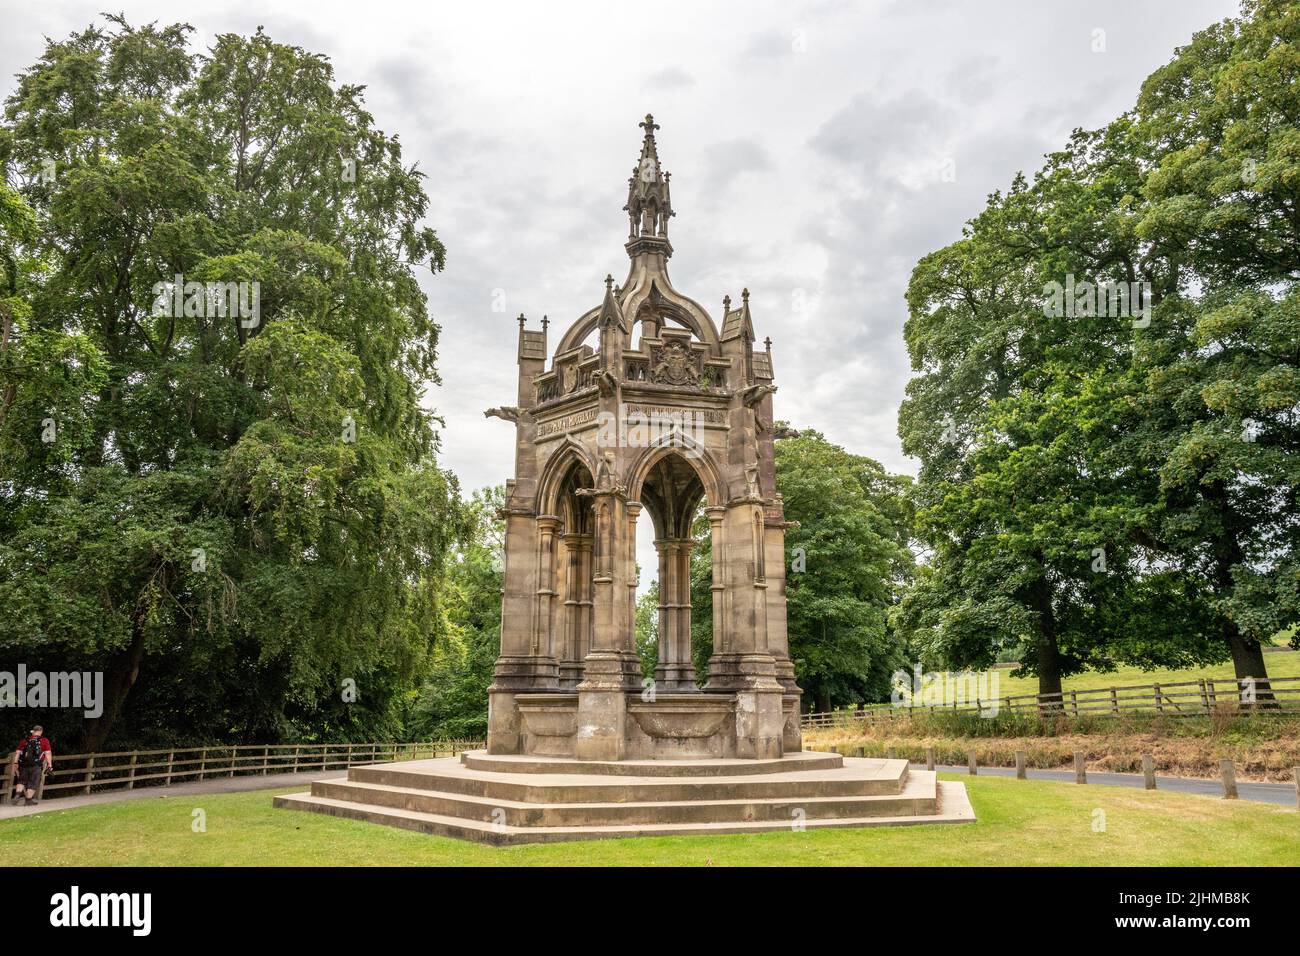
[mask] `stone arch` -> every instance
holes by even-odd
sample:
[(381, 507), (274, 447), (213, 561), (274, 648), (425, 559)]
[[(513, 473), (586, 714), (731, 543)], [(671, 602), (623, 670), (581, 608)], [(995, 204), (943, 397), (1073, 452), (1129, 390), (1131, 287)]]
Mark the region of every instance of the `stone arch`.
[(684, 432), (674, 431), (655, 440), (634, 460), (628, 473), (628, 496), (630, 500), (639, 501), (647, 477), (656, 464), (664, 457), (675, 454), (693, 467), (704, 488), (706, 501), (709, 507), (723, 506), (726, 501), (726, 487), (713, 457), (702, 444)]
[[(716, 327), (706, 311), (694, 300), (676, 291), (666, 282), (661, 282), (654, 278), (633, 274), (628, 281), (637, 283), (630, 287), (625, 283), (619, 304), (626, 316), (637, 316), (644, 304), (670, 315), (683, 326), (691, 330), (698, 340), (708, 345), (712, 354), (720, 354), (720, 340)], [(557, 355), (580, 346), (597, 326), (601, 308), (598, 306), (583, 314), (565, 333), (556, 350)]]
[(597, 472), (596, 462), (585, 447), (570, 436), (566, 436), (561, 445), (553, 451), (544, 464), (538, 486), (536, 505), (539, 514), (559, 514), (561, 488), (571, 469), (575, 463), (582, 466), (594, 477)]

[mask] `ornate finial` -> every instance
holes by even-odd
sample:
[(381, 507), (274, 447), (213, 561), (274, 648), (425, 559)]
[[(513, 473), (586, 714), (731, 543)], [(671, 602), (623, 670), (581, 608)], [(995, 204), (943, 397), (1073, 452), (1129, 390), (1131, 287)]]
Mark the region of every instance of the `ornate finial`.
[(745, 287), (742, 291), (742, 301), (747, 304), (749, 297), (749, 290)]
[(545, 313), (541, 322), (543, 331), (544, 333), (548, 327), (549, 323), (548, 317)]
[(613, 283), (612, 274), (607, 274), (605, 281), (606, 288), (608, 293), (612, 289)]
[[(674, 214), (671, 202), (668, 176), (660, 165), (654, 133), (660, 126), (654, 122), (653, 115), (648, 113), (643, 121), (638, 124), (644, 131), (640, 154), (629, 183), (628, 200), (623, 210), (629, 215), (629, 242), (644, 238), (659, 240), (668, 240), (668, 221)], [(671, 255), (671, 248), (665, 243), (637, 244), (628, 251), (634, 258), (637, 250), (652, 248), (656, 254)]]
[(521, 312), (517, 320), (520, 327), (521, 331), (524, 329), (525, 323), (525, 315)]
[(770, 354), (771, 351), (772, 341), (769, 335), (764, 341), (766, 351)]
[(724, 295), (723, 303), (724, 307), (723, 312), (724, 318), (728, 314), (730, 310), (731, 298), (729, 295)]

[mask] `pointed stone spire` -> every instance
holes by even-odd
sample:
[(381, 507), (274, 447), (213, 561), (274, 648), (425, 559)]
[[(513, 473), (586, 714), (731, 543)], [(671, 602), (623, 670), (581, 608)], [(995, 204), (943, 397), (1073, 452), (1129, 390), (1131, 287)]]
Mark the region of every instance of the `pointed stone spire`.
[(614, 285), (612, 275), (607, 275), (605, 279), (606, 290), (598, 318), (597, 327), (602, 329), (611, 324), (617, 325), (623, 332), (627, 333), (627, 327)]
[(637, 239), (658, 239), (667, 244), (669, 218), (675, 214), (671, 206), (669, 176), (660, 165), (654, 133), (659, 127), (648, 113), (640, 125), (645, 131), (639, 159), (629, 180), (628, 200), (623, 210), (629, 214), (629, 244), (635, 244)]

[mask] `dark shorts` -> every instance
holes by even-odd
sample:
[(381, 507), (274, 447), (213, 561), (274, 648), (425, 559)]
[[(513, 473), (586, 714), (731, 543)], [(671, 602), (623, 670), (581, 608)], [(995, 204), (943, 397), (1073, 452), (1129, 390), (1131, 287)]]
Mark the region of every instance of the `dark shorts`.
[(19, 778), (20, 784), (24, 789), (37, 790), (40, 784), (43, 772), (43, 766), (40, 764), (29, 766), (20, 766), (19, 771)]

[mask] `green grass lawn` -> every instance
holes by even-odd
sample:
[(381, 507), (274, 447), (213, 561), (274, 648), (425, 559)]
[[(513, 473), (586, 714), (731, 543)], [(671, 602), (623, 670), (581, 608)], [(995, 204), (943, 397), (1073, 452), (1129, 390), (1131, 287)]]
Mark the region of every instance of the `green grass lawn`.
[[(1088, 785), (944, 775), (967, 783), (978, 818), (975, 824), (616, 840), (495, 848), (304, 812), (272, 809), (272, 791), (149, 799), (87, 807), (0, 822), (0, 850), (7, 866), (54, 865), (422, 865), (426, 866), (667, 865), (1300, 865), (1300, 814), (1295, 809), (1204, 797)], [(205, 810), (207, 832), (191, 832), (192, 810)], [(1105, 832), (1093, 832), (1099, 809), (1104, 812)]]
[[(1063, 688), (1067, 692), (1126, 686), (1195, 681), (1201, 678), (1232, 679), (1234, 675), (1232, 663), (1226, 662), (1212, 667), (1184, 669), (1164, 669), (1144, 671), (1134, 667), (1121, 667), (1110, 673), (1088, 672), (1063, 679)], [(1266, 652), (1264, 659), (1270, 678), (1300, 677), (1300, 652)], [(999, 668), (998, 697), (1038, 694), (1038, 677), (1012, 678), (1009, 670)]]

